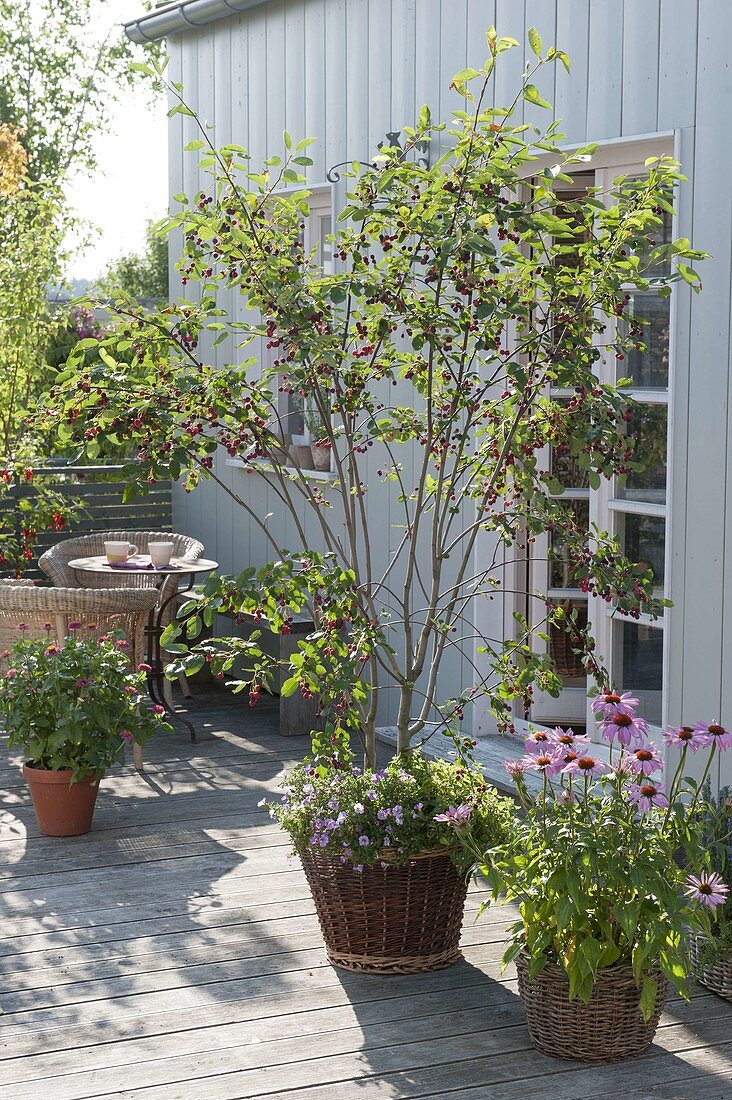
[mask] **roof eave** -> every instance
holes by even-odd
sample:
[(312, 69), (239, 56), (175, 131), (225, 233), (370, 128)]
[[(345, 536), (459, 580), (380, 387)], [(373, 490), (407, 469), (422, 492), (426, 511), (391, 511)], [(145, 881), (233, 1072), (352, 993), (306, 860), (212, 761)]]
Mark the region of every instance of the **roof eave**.
[(177, 33), (188, 31), (226, 17), (241, 13), (267, 2), (267, 0), (176, 0), (176, 2), (160, 6), (124, 24), (125, 33), (132, 41), (140, 44), (161, 39)]

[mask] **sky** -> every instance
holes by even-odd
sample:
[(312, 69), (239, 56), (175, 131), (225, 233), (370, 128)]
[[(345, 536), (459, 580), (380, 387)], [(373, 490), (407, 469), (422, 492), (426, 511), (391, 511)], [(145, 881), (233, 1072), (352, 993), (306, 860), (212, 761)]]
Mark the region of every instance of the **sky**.
[[(90, 247), (80, 251), (78, 238), (69, 242), (75, 250), (67, 271), (70, 278), (93, 278), (105, 270), (109, 262), (130, 251), (140, 252), (143, 248), (146, 221), (159, 219), (166, 211), (168, 195), (167, 174), (167, 122), (165, 100), (152, 107), (149, 94), (140, 89), (133, 93), (126, 89), (120, 101), (115, 105), (110, 129), (97, 135), (95, 143), (99, 169), (91, 176), (75, 178), (69, 190), (73, 208), (87, 221), (93, 224)], [(142, 10), (141, 0), (112, 0), (97, 17), (102, 39), (111, 23), (132, 18)]]

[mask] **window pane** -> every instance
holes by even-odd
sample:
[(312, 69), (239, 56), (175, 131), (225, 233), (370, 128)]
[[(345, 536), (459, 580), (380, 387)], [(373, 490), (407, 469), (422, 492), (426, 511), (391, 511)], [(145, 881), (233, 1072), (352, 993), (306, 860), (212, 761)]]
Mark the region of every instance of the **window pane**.
[[(549, 579), (550, 587), (554, 589), (573, 589), (578, 587), (578, 580), (573, 561), (562, 530), (555, 530), (550, 533), (549, 540)], [(567, 519), (583, 531), (589, 530), (589, 501), (572, 501), (562, 505), (563, 510), (567, 513)]]
[(627, 318), (621, 323), (621, 332), (625, 336), (633, 322), (637, 322), (637, 341), (640, 348), (627, 351), (624, 360), (617, 360), (616, 377), (630, 377), (636, 389), (664, 389), (668, 387), (669, 369), (669, 344), (670, 304), (669, 299), (663, 299), (653, 292), (637, 292), (631, 297)]
[(653, 724), (661, 724), (661, 706), (663, 655), (663, 631), (652, 627), (625, 621), (616, 623), (615, 627), (619, 635), (618, 640), (621, 650), (622, 690), (632, 691), (640, 699), (639, 714)]
[(663, 518), (625, 514), (618, 514), (618, 537), (626, 555), (631, 561), (644, 565), (652, 570), (654, 587), (662, 588), (664, 584), (665, 570), (665, 522)]
[(319, 216), (319, 257), (321, 265), (326, 273), (332, 273), (333, 267), (332, 246), (332, 242), (327, 239), (332, 233), (332, 220), (330, 215)]
[(641, 405), (633, 410), (626, 433), (637, 442), (632, 463), (635, 468), (621, 478), (618, 493), (618, 498), (661, 504), (666, 503), (667, 447), (667, 424), (668, 414), (666, 405)]
[[(558, 626), (552, 624), (549, 629), (549, 650), (550, 656), (557, 672), (562, 678), (565, 687), (586, 687), (587, 675), (579, 654), (573, 652), (574, 648), (580, 648), (578, 643), (566, 632)], [(568, 600), (562, 605), (567, 612), (577, 610), (576, 624), (578, 629), (586, 629), (588, 618), (587, 601)]]

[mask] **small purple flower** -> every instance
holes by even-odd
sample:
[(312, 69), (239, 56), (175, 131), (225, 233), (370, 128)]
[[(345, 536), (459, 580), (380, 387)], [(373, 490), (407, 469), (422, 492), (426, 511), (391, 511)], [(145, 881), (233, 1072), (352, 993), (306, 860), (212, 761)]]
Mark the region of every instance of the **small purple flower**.
[(377, 800), (378, 796), (377, 791), (371, 789), (366, 792), (366, 796), (369, 800), (373, 802)]
[(700, 722), (695, 723), (694, 730), (706, 739), (706, 745), (710, 747), (715, 745), (720, 752), (732, 746), (732, 731), (728, 730), (715, 720), (711, 723), (707, 724)]
[(91, 683), (91, 680), (88, 678), (80, 678), (75, 680), (75, 685), (82, 688), (88, 687)]
[(668, 727), (663, 733), (664, 740), (668, 746), (679, 749), (688, 748), (692, 753), (696, 753), (700, 748), (706, 747), (708, 742), (705, 736), (694, 727), (686, 726)]
[(640, 701), (628, 692), (620, 694), (610, 691), (598, 694), (592, 701), (591, 707), (595, 715), (601, 715), (603, 720), (611, 719), (617, 714), (628, 714), (633, 715)]
[(365, 812), (365, 808), (363, 804), (359, 802), (356, 802), (353, 807), (354, 812), (358, 815), (363, 815)]
[(391, 813), (390, 809), (386, 808), (381, 808), (376, 812), (377, 820), (382, 821), (387, 820)]
[(718, 873), (714, 872), (709, 874), (703, 870), (699, 876), (689, 875), (684, 891), (687, 896), (697, 901), (701, 904), (713, 910), (725, 903), (730, 889), (723, 881)]
[(668, 799), (663, 790), (661, 784), (655, 784), (649, 779), (641, 783), (632, 783), (628, 785), (628, 794), (630, 801), (636, 804), (640, 812), (644, 814), (649, 812), (654, 808), (664, 808), (668, 806)]
[(421, 811), (423, 808), (424, 804), (422, 802), (418, 802), (414, 804), (414, 810), (417, 811)]
[(621, 745), (627, 747), (635, 740), (641, 740), (647, 735), (647, 722), (643, 719), (635, 716), (632, 712), (619, 711), (604, 720), (601, 729), (603, 738), (612, 743), (616, 738)]
[(353, 866), (353, 870), (358, 873), (362, 873), (364, 869), (364, 865), (354, 864)]
[(81, 629), (83, 625), (81, 621), (75, 621), (68, 622), (68, 630), (76, 630)]
[(627, 753), (627, 758), (628, 766), (633, 774), (648, 776), (654, 772), (663, 770), (663, 762), (658, 752), (655, 744), (651, 742)]
[(369, 845), (371, 839), (367, 835), (363, 834), (359, 836), (358, 842), (361, 847), (365, 847)]
[(340, 802), (336, 799), (330, 799), (327, 804), (329, 809), (336, 811), (339, 809)]
[(461, 830), (467, 827), (472, 813), (472, 807), (462, 803), (459, 807), (451, 806), (443, 813), (438, 814), (433, 817), (436, 822), (445, 823), (457, 831)]

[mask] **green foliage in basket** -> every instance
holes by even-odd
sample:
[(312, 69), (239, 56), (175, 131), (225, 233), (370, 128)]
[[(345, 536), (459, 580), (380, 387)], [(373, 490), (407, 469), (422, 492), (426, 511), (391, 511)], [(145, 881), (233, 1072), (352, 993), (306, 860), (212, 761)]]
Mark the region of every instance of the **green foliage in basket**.
[[(22, 748), (29, 763), (36, 767), (49, 770), (72, 769), (72, 783), (87, 775), (101, 776), (109, 766), (123, 761), (126, 742), (144, 744), (155, 732), (171, 728), (160, 717), (163, 707), (146, 707), (145, 669), (131, 670), (126, 652), (127, 642), (114, 636), (107, 639), (73, 636), (59, 646), (51, 641), (21, 639), (3, 657), (9, 664), (0, 680), (0, 718), (8, 736), (8, 748)], [(18, 628), (23, 635), (23, 623)]]
[[(403, 865), (417, 853), (446, 846), (459, 870), (466, 874), (473, 862), (470, 846), (483, 850), (507, 841), (515, 822), (515, 804), (486, 783), (481, 773), (463, 761), (429, 760), (417, 750), (391, 759), (386, 767), (376, 772), (346, 765), (325, 770), (306, 760), (290, 773), (281, 803), (270, 803), (270, 812), (292, 838), (295, 850), (302, 851), (310, 847), (352, 865), (357, 872), (374, 865)], [(462, 843), (467, 836), (471, 844)]]
[[(723, 788), (716, 799), (711, 795), (711, 790), (708, 785), (705, 790), (705, 803), (702, 822), (703, 830), (703, 845), (709, 856), (711, 867), (727, 884), (732, 880), (732, 789), (728, 787)], [(723, 959), (732, 957), (732, 898), (728, 895), (724, 903), (715, 910), (712, 921), (711, 938), (700, 945), (700, 967), (704, 969)]]

